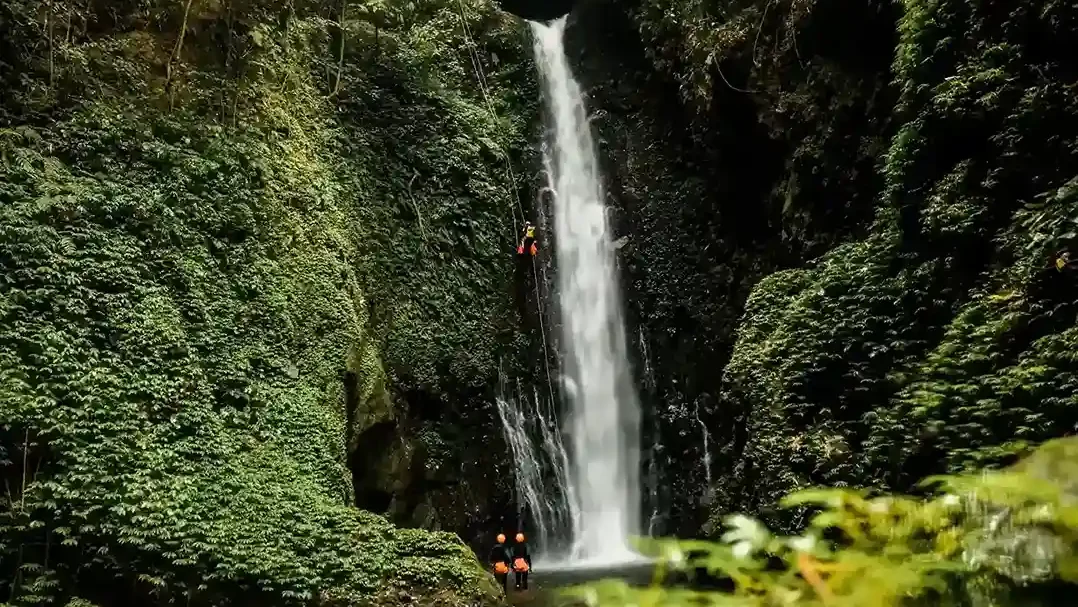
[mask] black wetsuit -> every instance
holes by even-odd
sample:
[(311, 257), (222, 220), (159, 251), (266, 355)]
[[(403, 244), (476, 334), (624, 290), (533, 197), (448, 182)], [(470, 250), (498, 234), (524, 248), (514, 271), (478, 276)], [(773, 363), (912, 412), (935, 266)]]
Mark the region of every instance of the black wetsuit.
[(491, 550), (489, 556), (488, 561), (493, 570), (494, 566), (500, 562), (506, 564), (506, 573), (497, 573), (495, 570), (495, 576), (505, 591), (509, 571), (511, 571), (511, 561), (509, 548), (503, 543), (497, 543)]
[(526, 542), (515, 544), (513, 550), (513, 561), (521, 557), (527, 565), (527, 570), (521, 571), (515, 569), (515, 586), (517, 590), (524, 590), (528, 588), (528, 578), (532, 565), (531, 555)]

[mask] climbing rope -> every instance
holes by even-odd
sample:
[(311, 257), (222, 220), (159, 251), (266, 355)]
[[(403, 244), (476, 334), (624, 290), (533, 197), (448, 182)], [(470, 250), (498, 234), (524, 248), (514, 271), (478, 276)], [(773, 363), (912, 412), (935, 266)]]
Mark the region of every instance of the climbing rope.
[[(470, 58), (484, 102), (495, 124), (499, 124), (499, 118), (489, 93), (486, 79), (476, 45), (466, 18), (463, 0), (457, 0), (458, 8), (458, 16)], [(544, 314), (541, 295), (539, 289), (539, 280), (534, 256), (532, 256), (531, 263), (535, 287), (537, 309), (543, 348), (545, 370), (547, 379), (549, 397), (553, 410), (554, 396), (549, 359), (549, 352), (543, 318)], [(526, 222), (526, 216), (519, 193), (516, 187), (516, 179), (511, 160), (509, 155), (500, 142), (495, 141), (495, 144), (505, 160), (510, 186), (520, 214), (521, 226)], [(519, 230), (513, 230), (513, 243)], [(516, 214), (514, 210), (514, 224), (516, 224)]]
[[(469, 53), (469, 58), (476, 76), (485, 106), (497, 125), (499, 118), (488, 91), (487, 82), (482, 66), (482, 61), (480, 57), (465, 15), (463, 0), (458, 0), (458, 17)], [(504, 158), (511, 184), (515, 186), (516, 180), (511, 160), (507, 152), (501, 144), (495, 141), (498, 150)], [(526, 221), (526, 215), (516, 187), (511, 187), (520, 215), (520, 226)], [(514, 239), (519, 230), (514, 229)], [(516, 215), (514, 210), (514, 224), (516, 221)]]

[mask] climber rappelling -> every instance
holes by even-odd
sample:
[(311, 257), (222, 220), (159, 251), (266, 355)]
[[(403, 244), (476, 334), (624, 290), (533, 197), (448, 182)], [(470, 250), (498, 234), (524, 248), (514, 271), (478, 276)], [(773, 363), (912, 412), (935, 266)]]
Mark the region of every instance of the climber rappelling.
[(522, 234), (522, 237), (517, 249), (517, 255), (525, 255), (527, 251), (531, 256), (535, 256), (537, 252), (537, 246), (535, 234), (535, 228), (531, 223), (526, 221)]
[(1064, 250), (1056, 253), (1054, 265), (1056, 270), (1061, 272), (1065, 270), (1073, 270), (1078, 269), (1078, 260), (1072, 259), (1069, 251)]

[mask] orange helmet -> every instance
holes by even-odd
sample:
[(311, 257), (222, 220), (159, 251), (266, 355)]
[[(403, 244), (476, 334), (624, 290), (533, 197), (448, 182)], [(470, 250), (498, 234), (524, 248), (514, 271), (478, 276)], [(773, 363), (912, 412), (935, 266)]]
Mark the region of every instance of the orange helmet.
[(515, 541), (518, 543), (522, 543), (525, 541), (525, 537), (523, 533), (517, 533), (515, 537)]
[(499, 533), (496, 537), (497, 542), (500, 543), (504, 543), (506, 540), (506, 536), (503, 534)]

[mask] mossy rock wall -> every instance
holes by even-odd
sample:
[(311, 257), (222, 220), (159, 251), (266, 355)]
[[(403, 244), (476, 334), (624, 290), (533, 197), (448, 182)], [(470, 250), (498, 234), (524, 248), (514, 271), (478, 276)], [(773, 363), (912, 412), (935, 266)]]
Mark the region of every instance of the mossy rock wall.
[[(797, 265), (867, 231), (884, 178), (875, 166), (893, 130), (890, 114), (896, 95), (888, 74), (895, 40), (896, 8), (870, 4), (850, 14), (822, 5), (807, 12), (771, 3), (724, 3), (705, 9), (688, 2), (590, 0), (575, 7), (569, 40), (575, 66), (586, 87), (604, 167), (628, 303), (640, 391), (645, 401), (647, 442), (658, 445), (644, 461), (653, 530), (688, 535), (698, 533), (713, 497), (708, 480), (716, 481), (741, 459), (733, 438), (743, 427), (722, 400), (725, 387), (722, 371), (731, 355), (744, 305), (754, 285), (773, 271)], [(835, 32), (857, 22), (858, 39), (835, 44)]]
[(1065, 2), (1022, 2), (1003, 15), (967, 2), (690, 2), (682, 0), (589, 1), (577, 7), (571, 32), (574, 61), (589, 93), (614, 214), (638, 355), (638, 376), (659, 448), (644, 462), (655, 489), (648, 497), (659, 531), (695, 535), (710, 512), (766, 510), (791, 488), (820, 482), (902, 488), (925, 474), (1008, 459), (1029, 443), (1075, 431), (1069, 349), (1076, 302), (1073, 264), (1055, 270), (1056, 255), (1074, 247), (1075, 69), (1066, 47), (1073, 42), (1074, 6)]
[(751, 298), (737, 347), (726, 372), (731, 396), (740, 404), (749, 430), (730, 502), (758, 504), (771, 500), (772, 492), (808, 483), (872, 484), (901, 488), (926, 473), (1008, 461), (1034, 443), (1073, 432), (1078, 421), (1074, 404), (1074, 346), (1078, 293), (1073, 265), (1056, 266), (1060, 256), (1075, 247), (1078, 122), (1075, 118), (1076, 63), (1063, 49), (1074, 37), (1074, 7), (1052, 2), (1026, 2), (1005, 16), (976, 4), (957, 2), (907, 2), (901, 20), (893, 74), (901, 95), (894, 114), (902, 123), (882, 161), (886, 182), (869, 236), (827, 253), (813, 267), (767, 278)]
[[(0, 353), (0, 469), (9, 488), (0, 518), (0, 592), (18, 605), (81, 597), (97, 602), (275, 603), (396, 602), (398, 589), (419, 600), (498, 600), (496, 590), (467, 547), (454, 534), (400, 529), (355, 507), (381, 511), (400, 523), (476, 534), (509, 492), (499, 474), (504, 451), (492, 406), (500, 361), (522, 348), (511, 303), (511, 254), (525, 185), (510, 178), (506, 163), (525, 164), (533, 109), (524, 30), (487, 1), (399, 6), (363, 1), (28, 2), (0, 1), (0, 87)], [(483, 91), (474, 73), (471, 51), (486, 75)]]

